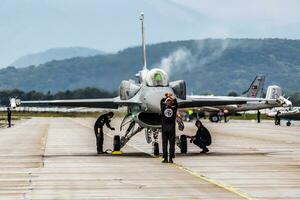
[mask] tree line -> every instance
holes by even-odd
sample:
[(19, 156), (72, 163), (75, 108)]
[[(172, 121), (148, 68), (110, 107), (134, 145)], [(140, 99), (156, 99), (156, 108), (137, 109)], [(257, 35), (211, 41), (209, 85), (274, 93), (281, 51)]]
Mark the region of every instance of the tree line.
[(300, 106), (300, 92), (296, 92), (290, 95), (287, 96), (291, 98), (288, 100), (292, 101), (294, 106)]
[(49, 91), (45, 93), (41, 92), (35, 90), (26, 92), (18, 89), (6, 90), (0, 90), (0, 104), (3, 106), (7, 106), (9, 103), (9, 99), (12, 98), (17, 98), (25, 101), (26, 100), (43, 100), (64, 99), (76, 99), (97, 98), (108, 98), (117, 96), (117, 92), (111, 92), (96, 88), (91, 87), (87, 87), (87, 88), (71, 90), (61, 91), (53, 94)]
[[(86, 88), (71, 90), (61, 91), (54, 93), (52, 93), (49, 91), (45, 93), (33, 90), (31, 91), (26, 92), (18, 89), (6, 90), (0, 90), (0, 105), (5, 106), (9, 105), (9, 99), (12, 98), (16, 98), (29, 101), (30, 100), (42, 100), (65, 99), (76, 99), (99, 98), (108, 98), (115, 97), (119, 94), (118, 93), (117, 91), (111, 92), (105, 90), (92, 87), (86, 87)], [(297, 92), (286, 95), (293, 103), (294, 106), (300, 106), (300, 92)], [(228, 96), (239, 96), (240, 94), (234, 91), (228, 93)]]

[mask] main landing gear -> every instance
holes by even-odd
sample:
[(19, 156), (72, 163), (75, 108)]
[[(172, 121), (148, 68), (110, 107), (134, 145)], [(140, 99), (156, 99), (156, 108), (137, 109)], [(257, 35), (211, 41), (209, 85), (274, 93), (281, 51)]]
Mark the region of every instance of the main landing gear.
[(126, 121), (129, 117), (129, 115), (124, 118), (120, 129), (122, 130), (122, 127), (127, 124), (129, 124), (129, 125), (124, 136), (120, 137), (119, 135), (115, 135), (114, 137), (113, 146), (113, 151), (120, 151), (121, 148), (125, 146), (128, 141), (135, 135), (139, 132), (143, 130), (143, 128), (139, 126), (136, 128), (135, 129), (136, 122), (132, 119), (128, 121)]
[(180, 148), (180, 152), (183, 154), (186, 154), (188, 149), (187, 146), (187, 136), (185, 135), (181, 135), (180, 137), (176, 137), (176, 143), (179, 148)]
[(216, 123), (220, 121), (220, 117), (216, 114), (214, 115), (209, 116), (209, 120), (212, 122)]
[(149, 129), (146, 129), (145, 133), (145, 137), (148, 144), (152, 143), (152, 148), (154, 157), (155, 156), (159, 156), (159, 145), (158, 140), (159, 130), (157, 129), (153, 130)]
[(113, 141), (113, 151), (120, 151), (121, 147), (121, 140), (119, 135), (115, 135)]

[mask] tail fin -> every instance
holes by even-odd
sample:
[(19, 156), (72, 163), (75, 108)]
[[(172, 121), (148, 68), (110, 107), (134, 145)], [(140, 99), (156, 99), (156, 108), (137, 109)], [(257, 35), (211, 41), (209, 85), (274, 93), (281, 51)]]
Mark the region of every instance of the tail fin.
[(147, 68), (146, 51), (145, 41), (144, 34), (144, 13), (141, 13), (140, 17), (141, 23), (142, 42), (142, 49), (143, 53), (142, 55), (143, 65), (143, 69), (139, 71), (136, 75), (136, 76), (138, 79), (139, 83), (140, 83), (144, 82), (148, 71), (150, 71)]
[(269, 86), (267, 90), (266, 97), (268, 99), (277, 99), (281, 96), (283, 96), (283, 92), (281, 88), (279, 86), (275, 85), (270, 85), (272, 86)]
[(243, 92), (243, 96), (250, 97), (258, 98), (262, 97), (263, 93), (263, 89), (265, 80), (265, 76), (263, 75), (257, 75), (254, 80), (251, 84), (247, 91)]
[(144, 13), (142, 12), (140, 16), (141, 24), (142, 39), (142, 43), (143, 57), (143, 69), (147, 69), (147, 65), (146, 54), (145, 37), (144, 34), (145, 36), (144, 31)]

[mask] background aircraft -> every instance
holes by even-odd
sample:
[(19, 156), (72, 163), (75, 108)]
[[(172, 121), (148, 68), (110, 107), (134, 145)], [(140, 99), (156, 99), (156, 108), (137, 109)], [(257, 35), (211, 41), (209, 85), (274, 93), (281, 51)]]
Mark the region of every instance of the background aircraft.
[[(288, 99), (284, 98), (282, 93), (282, 89), (278, 86), (273, 85), (268, 87), (266, 95), (266, 99), (273, 99), (277, 101), (252, 101), (245, 104), (236, 104), (230, 105), (214, 106), (198, 108), (189, 113), (196, 113), (196, 117), (203, 116), (207, 113), (211, 122), (219, 122), (222, 116), (227, 117), (227, 116), (236, 115), (240, 112), (248, 111), (253, 110), (258, 110), (258, 115), (260, 114), (259, 110), (264, 109), (278, 107), (291, 107), (292, 103)], [(248, 97), (262, 97), (263, 93), (263, 88), (265, 80), (265, 76), (261, 75), (257, 75), (251, 84), (249, 88), (244, 92), (243, 96)], [(189, 118), (189, 116), (186, 117)]]
[[(273, 99), (262, 99), (247, 97), (208, 96), (186, 96), (186, 86), (185, 81), (181, 80), (170, 82), (168, 75), (164, 70), (156, 68), (152, 69), (147, 69), (146, 50), (144, 36), (144, 16), (142, 13), (140, 17), (141, 23), (143, 58), (143, 69), (136, 74), (138, 82), (135, 82), (131, 80), (127, 81), (125, 80), (121, 82), (119, 89), (119, 96), (115, 98), (93, 99), (52, 100), (34, 101), (21, 101), (22, 104), (29, 105), (35, 105), (42, 104), (58, 106), (83, 107), (94, 107), (101, 108), (116, 109), (123, 106), (127, 106), (127, 113), (122, 122), (120, 129), (126, 126), (127, 128), (124, 136), (114, 135), (114, 150), (117, 151), (121, 148), (136, 134), (144, 129), (145, 129), (146, 139), (148, 143), (152, 143), (155, 155), (159, 154), (159, 146), (157, 141), (158, 135), (161, 130), (160, 101), (165, 95), (165, 93), (172, 93), (173, 96), (177, 98), (179, 108), (187, 108), (209, 106), (240, 104), (244, 104), (251, 101), (266, 101), (275, 103), (277, 101)], [(186, 137), (181, 137), (182, 142), (181, 151), (186, 152)], [(16, 101), (14, 99), (10, 101)]]
[(280, 125), (282, 119), (283, 120), (287, 120), (286, 125), (289, 126), (291, 125), (291, 121), (294, 120), (300, 120), (300, 107), (294, 107), (290, 109), (284, 109), (284, 108), (272, 110), (272, 111), (267, 113), (267, 116), (271, 117), (275, 119), (275, 125)]

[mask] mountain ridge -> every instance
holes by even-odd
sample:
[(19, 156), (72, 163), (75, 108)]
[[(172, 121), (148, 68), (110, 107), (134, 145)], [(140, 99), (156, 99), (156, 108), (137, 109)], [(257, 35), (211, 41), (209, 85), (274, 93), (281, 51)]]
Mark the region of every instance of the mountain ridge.
[[(155, 44), (147, 45), (147, 59), (149, 68), (157, 67), (162, 68), (169, 72), (171, 80), (184, 79), (187, 83), (188, 93), (200, 94), (209, 93), (224, 95), (231, 91), (235, 91), (240, 93), (248, 88), (251, 82), (257, 74), (262, 74), (266, 75), (266, 85), (274, 84), (282, 86), (285, 92), (300, 91), (299, 85), (300, 81), (300, 40), (278, 39), (205, 39), (201, 40), (191, 40), (167, 42)], [(51, 61), (36, 67), (32, 66), (19, 69), (12, 67), (5, 68), (0, 70), (0, 88), (17, 88), (27, 91), (31, 90), (56, 92), (61, 90), (72, 89), (87, 87), (95, 87), (113, 91), (117, 90), (121, 80), (133, 79), (135, 75), (142, 67), (142, 54), (140, 46), (126, 48), (114, 54), (99, 55), (81, 58), (77, 57), (59, 61)]]
[(105, 54), (105, 52), (95, 49), (83, 47), (59, 47), (57, 48), (52, 48), (41, 52), (29, 54), (21, 57), (14, 61), (11, 65), (17, 68), (19, 68), (26, 67), (32, 65), (37, 66), (44, 63), (53, 61), (54, 60), (63, 60), (75, 57), (87, 57), (96, 55)]

